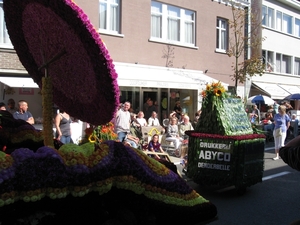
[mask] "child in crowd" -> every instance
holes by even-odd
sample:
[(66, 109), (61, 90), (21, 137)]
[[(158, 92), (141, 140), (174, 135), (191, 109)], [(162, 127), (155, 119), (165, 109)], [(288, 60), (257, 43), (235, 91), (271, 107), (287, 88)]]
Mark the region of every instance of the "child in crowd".
[[(155, 152), (165, 153), (164, 152), (164, 150), (162, 148), (160, 143), (159, 142), (159, 136), (156, 134), (155, 133), (152, 137), (152, 138), (148, 145), (148, 151)], [(155, 154), (154, 157), (156, 159), (161, 159), (161, 157), (160, 156)]]

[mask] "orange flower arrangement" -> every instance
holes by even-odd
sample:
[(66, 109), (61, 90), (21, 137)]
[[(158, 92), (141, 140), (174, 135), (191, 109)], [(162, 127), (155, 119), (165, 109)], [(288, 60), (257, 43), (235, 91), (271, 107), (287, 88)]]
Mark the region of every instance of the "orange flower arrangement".
[(111, 122), (109, 122), (109, 123), (95, 127), (91, 127), (86, 129), (85, 131), (88, 138), (89, 142), (97, 144), (100, 144), (108, 140), (115, 140), (117, 139), (117, 135), (114, 131), (114, 124)]

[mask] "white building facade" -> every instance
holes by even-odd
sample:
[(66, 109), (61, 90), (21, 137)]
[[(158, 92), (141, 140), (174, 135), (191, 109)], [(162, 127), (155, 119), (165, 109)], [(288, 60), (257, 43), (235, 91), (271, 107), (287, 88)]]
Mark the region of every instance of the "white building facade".
[(266, 39), (262, 42), (262, 56), (266, 66), (266, 71), (264, 75), (252, 77), (252, 85), (250, 93), (250, 96), (257, 94), (265, 94), (276, 100), (282, 100), (287, 96), (294, 93), (300, 93), (300, 31), (300, 2), (295, 0), (263, 0), (262, 3), (262, 26), (263, 24), (262, 37)]

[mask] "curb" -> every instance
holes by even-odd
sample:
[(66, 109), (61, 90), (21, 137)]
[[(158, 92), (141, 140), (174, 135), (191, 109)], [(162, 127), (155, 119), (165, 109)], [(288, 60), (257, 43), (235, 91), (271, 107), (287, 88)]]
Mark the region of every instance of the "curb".
[(273, 147), (269, 147), (265, 148), (265, 151), (274, 150), (274, 145)]

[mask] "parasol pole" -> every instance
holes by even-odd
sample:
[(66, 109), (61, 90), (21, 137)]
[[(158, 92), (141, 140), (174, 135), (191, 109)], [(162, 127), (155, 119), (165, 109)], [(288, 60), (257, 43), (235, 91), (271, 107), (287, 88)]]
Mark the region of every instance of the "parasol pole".
[(43, 63), (43, 65), (38, 68), (39, 71), (44, 68), (45, 70), (45, 75), (42, 79), (42, 103), (43, 125), (43, 130), (42, 130), (44, 138), (44, 145), (50, 147), (54, 148), (53, 135), (53, 117), (52, 113), (53, 103), (53, 87), (51, 77), (48, 75), (49, 69), (50, 64), (56, 61), (60, 58), (65, 54), (66, 54), (66, 50), (64, 48), (60, 53), (56, 54), (53, 58)]

